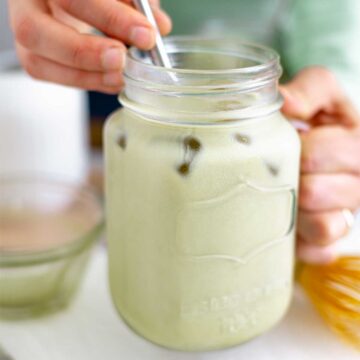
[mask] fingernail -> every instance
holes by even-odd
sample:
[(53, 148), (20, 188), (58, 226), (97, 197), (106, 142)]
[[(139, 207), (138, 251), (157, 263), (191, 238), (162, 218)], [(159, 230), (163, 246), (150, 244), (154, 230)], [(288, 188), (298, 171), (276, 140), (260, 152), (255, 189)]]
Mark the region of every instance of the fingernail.
[(117, 48), (109, 48), (104, 51), (102, 55), (102, 65), (105, 70), (114, 70), (121, 69), (123, 66), (125, 62), (125, 55), (123, 51), (121, 49)]
[(103, 77), (103, 83), (105, 86), (112, 87), (117, 87), (121, 85), (122, 81), (122, 77), (120, 72), (118, 71), (114, 72), (112, 72), (104, 74)]
[(136, 46), (144, 49), (148, 49), (153, 45), (154, 41), (154, 35), (151, 29), (150, 29), (146, 27), (138, 26), (133, 28), (132, 28), (130, 32), (130, 41)]
[(311, 129), (311, 125), (303, 121), (295, 119), (289, 119), (290, 123), (294, 126), (295, 129), (301, 133), (308, 133)]

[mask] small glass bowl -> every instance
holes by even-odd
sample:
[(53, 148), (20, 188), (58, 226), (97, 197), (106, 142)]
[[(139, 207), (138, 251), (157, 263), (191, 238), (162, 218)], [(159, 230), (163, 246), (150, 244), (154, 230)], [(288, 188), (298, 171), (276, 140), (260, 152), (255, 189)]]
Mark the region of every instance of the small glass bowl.
[(0, 318), (21, 318), (51, 312), (64, 307), (68, 305), (80, 283), (92, 246), (100, 236), (103, 229), (103, 212), (100, 200), (95, 192), (88, 186), (54, 181), (40, 178), (4, 179), (0, 178)]

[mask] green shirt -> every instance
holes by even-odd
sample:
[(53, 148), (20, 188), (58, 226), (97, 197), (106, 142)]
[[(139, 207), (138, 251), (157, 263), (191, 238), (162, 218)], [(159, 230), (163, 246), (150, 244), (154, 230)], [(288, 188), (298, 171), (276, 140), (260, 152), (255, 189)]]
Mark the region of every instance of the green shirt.
[(162, 0), (162, 5), (173, 18), (174, 28), (173, 34), (194, 34), (211, 37), (234, 36), (247, 40), (263, 43), (273, 47), (280, 53), (285, 73), (291, 77), (304, 67), (312, 65), (321, 65), (329, 68), (337, 75), (344, 88), (355, 102), (360, 106), (360, 63), (360, 0), (211, 0)]

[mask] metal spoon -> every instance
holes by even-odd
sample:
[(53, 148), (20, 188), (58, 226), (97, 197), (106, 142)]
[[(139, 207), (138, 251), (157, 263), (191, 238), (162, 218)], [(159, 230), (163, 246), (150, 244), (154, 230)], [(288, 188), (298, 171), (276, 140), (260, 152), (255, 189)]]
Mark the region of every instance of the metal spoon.
[[(149, 51), (153, 64), (167, 68), (172, 68), (172, 64), (168, 55), (162, 38), (160, 33), (156, 22), (151, 8), (148, 0), (132, 0), (137, 10), (144, 14), (149, 21), (154, 27), (156, 31), (156, 44), (154, 48)], [(174, 74), (169, 75), (174, 79)]]

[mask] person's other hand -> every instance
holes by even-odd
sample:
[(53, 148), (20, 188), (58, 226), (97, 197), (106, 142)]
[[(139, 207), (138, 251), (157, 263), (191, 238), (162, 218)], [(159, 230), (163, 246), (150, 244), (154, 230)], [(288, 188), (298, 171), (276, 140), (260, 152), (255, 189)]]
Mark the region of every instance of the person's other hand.
[(285, 101), (282, 111), (289, 118), (302, 120), (310, 125), (310, 130), (301, 133), (302, 146), (297, 245), (297, 253), (299, 258), (304, 261), (314, 263), (326, 263), (333, 260), (336, 255), (333, 247), (333, 243), (348, 233), (349, 226), (344, 215), (343, 209), (354, 211), (360, 206), (360, 116), (349, 100), (344, 94), (332, 73), (322, 67), (310, 67), (302, 71), (289, 83), (279, 88)]
[[(155, 31), (145, 17), (131, 6), (132, 0), (9, 0), (10, 22), (15, 36), (17, 49), (21, 63), (27, 72), (35, 78), (91, 90), (96, 90), (109, 93), (117, 93), (122, 85), (122, 78), (121, 71), (124, 64), (126, 49), (125, 45), (133, 45), (145, 50), (151, 48), (155, 42)], [(152, 0), (153, 11), (160, 30), (162, 34), (167, 34), (171, 28), (171, 22), (169, 18), (159, 7), (159, 0)], [(83, 29), (96, 28), (109, 37), (104, 37), (84, 33)]]

